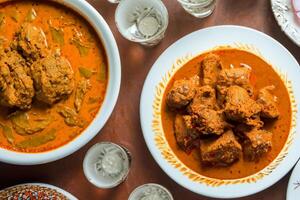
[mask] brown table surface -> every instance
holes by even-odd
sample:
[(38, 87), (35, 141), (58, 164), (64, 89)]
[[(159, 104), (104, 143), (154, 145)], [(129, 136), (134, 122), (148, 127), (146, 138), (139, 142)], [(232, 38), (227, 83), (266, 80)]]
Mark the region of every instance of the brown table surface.
[[(300, 63), (300, 48), (294, 44), (282, 33), (273, 16), (269, 0), (221, 0), (217, 1), (217, 7), (213, 15), (205, 19), (198, 19), (187, 14), (175, 0), (163, 0), (169, 12), (169, 25), (164, 39), (161, 44), (153, 48), (145, 48), (137, 44), (128, 41), (121, 37), (114, 23), (114, 14), (116, 5), (108, 3), (106, 0), (88, 0), (102, 15), (108, 23), (117, 41), (120, 52), (122, 64), (122, 80), (119, 98), (116, 106), (112, 115), (100, 133), (90, 142), (78, 151), (68, 157), (52, 163), (36, 166), (16, 166), (0, 163), (0, 189), (17, 184), (28, 182), (40, 182), (52, 184), (62, 188), (72, 193), (80, 199), (85, 199), (126, 200), (133, 189), (142, 184), (152, 182), (162, 184), (170, 190), (176, 200), (188, 199), (194, 200), (199, 199), (203, 200), (210, 199), (193, 193), (185, 189), (177, 184), (166, 175), (155, 162), (147, 148), (143, 138), (139, 120), (139, 107), (140, 95), (145, 78), (152, 65), (161, 53), (169, 46), (180, 38), (194, 31), (202, 28), (216, 25), (229, 24), (248, 26), (263, 32), (271, 36), (283, 44), (296, 58)], [(87, 181), (83, 173), (82, 166), (82, 162), (85, 154), (89, 147), (100, 141), (112, 141), (123, 145), (131, 151), (133, 158), (132, 166), (127, 181), (115, 188), (106, 190), (96, 188)], [(288, 180), (290, 173), (273, 186), (266, 190), (257, 194), (241, 199), (253, 199), (276, 200), (285, 199)]]

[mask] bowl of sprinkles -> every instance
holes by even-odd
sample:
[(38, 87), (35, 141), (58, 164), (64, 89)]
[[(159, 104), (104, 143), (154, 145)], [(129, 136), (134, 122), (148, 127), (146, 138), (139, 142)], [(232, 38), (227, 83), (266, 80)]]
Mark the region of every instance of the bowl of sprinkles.
[(65, 191), (64, 190), (52, 185), (39, 183), (26, 183), (28, 184), (23, 184), (10, 187), (0, 191), (0, 199), (15, 200), (37, 200), (41, 199), (46, 200), (79, 200), (71, 194)]

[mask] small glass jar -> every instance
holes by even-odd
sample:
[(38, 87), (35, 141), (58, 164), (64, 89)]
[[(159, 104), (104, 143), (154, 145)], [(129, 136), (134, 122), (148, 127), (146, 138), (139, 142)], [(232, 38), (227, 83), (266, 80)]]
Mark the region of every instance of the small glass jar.
[(119, 31), (123, 37), (131, 41), (139, 43), (146, 46), (153, 46), (158, 44), (163, 38), (168, 25), (168, 12), (166, 8), (161, 0), (121, 0), (116, 10), (115, 17), (116, 24)]
[(122, 0), (107, 0), (111, 3), (118, 3)]
[(173, 200), (173, 197), (171, 193), (164, 187), (158, 184), (150, 183), (149, 184), (145, 184), (138, 187), (131, 193), (128, 199), (129, 200)]
[(216, 4), (216, 0), (177, 0), (188, 13), (198, 18), (204, 18), (210, 15), (211, 15), (215, 8)]
[(117, 186), (123, 182), (126, 178), (130, 169), (131, 160), (131, 156), (129, 152), (126, 148), (110, 142), (102, 142), (96, 144), (89, 149), (86, 154), (83, 163), (83, 167), (84, 173), (87, 179), (94, 185), (99, 188), (112, 188)]

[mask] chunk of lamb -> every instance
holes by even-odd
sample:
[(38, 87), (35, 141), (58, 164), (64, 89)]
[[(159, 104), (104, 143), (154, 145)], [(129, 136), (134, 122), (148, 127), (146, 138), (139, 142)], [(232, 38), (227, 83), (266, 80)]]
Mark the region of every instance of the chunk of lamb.
[(201, 72), (200, 72), (202, 80), (202, 85), (207, 85), (214, 86), (216, 85), (218, 76), (220, 71), (221, 71), (222, 67), (221, 63), (220, 58), (218, 55), (211, 53), (206, 56), (201, 63)]
[(14, 41), (11, 46), (15, 49), (19, 51), (26, 59), (32, 62), (38, 60), (36, 59), (42, 58), (46, 56), (48, 51), (48, 47), (46, 38), (45, 34), (42, 29), (33, 25), (29, 23), (24, 23), (21, 27), (20, 29), (15, 35)]
[(272, 148), (272, 133), (268, 131), (264, 130), (257, 129), (253, 129), (247, 132), (244, 132), (244, 137), (245, 139), (243, 143), (243, 149), (244, 155), (246, 159), (252, 161), (256, 161), (258, 160)]
[(74, 75), (73, 70), (68, 60), (60, 55), (57, 51), (56, 53), (48, 56), (35, 62), (31, 67), (32, 77), (34, 81), (34, 85), (36, 92), (36, 98), (40, 101), (44, 102), (51, 105), (60, 100), (69, 96), (72, 92), (74, 88)]
[(18, 107), (22, 109), (28, 109), (31, 107), (32, 99), (34, 95), (34, 91), (33, 82), (31, 78), (28, 74), (28, 68), (25, 61), (16, 51), (12, 51), (6, 48), (5, 52), (1, 52), (0, 65), (0, 104), (5, 106), (12, 107)]
[(194, 76), (189, 79), (184, 79), (176, 80), (173, 85), (170, 91), (168, 92), (166, 102), (167, 100), (167, 104), (170, 108), (177, 109), (181, 109), (186, 107), (192, 100), (195, 95), (196, 92), (195, 87), (196, 89), (199, 85), (199, 76), (195, 75), (197, 76)]
[(239, 159), (241, 155), (242, 151), (241, 145), (239, 144), (232, 131), (228, 130), (217, 139), (211, 139), (201, 140), (200, 143), (200, 147), (202, 163), (206, 165), (215, 166), (227, 166), (233, 163)]
[(220, 135), (225, 132), (224, 131), (225, 128), (229, 127), (229, 124), (226, 122), (222, 112), (207, 108), (201, 108), (197, 110), (192, 114), (192, 122), (195, 127), (199, 132), (205, 135), (215, 134), (216, 135)]
[(275, 86), (271, 85), (273, 86), (268, 86), (261, 89), (259, 92), (258, 96), (257, 101), (261, 106), (262, 107), (261, 116), (265, 118), (269, 118), (273, 119), (278, 117), (279, 115), (279, 111), (277, 107), (276, 98), (271, 92), (271, 91), (275, 89)]
[(191, 113), (193, 113), (202, 108), (208, 108), (213, 109), (217, 108), (216, 95), (215, 89), (208, 85), (207, 85), (205, 86), (204, 86), (196, 88), (196, 93), (192, 101), (189, 105), (188, 107), (188, 111)]
[(252, 99), (250, 97), (246, 90), (244, 88), (237, 86), (232, 86), (228, 88), (225, 100), (225, 105), (224, 112), (226, 116), (229, 120), (245, 123), (249, 125), (256, 126), (256, 122), (259, 127), (262, 123), (259, 118), (259, 114), (261, 110), (261, 106)]
[(191, 121), (191, 117), (188, 115), (181, 115), (177, 114), (175, 118), (174, 125), (174, 131), (176, 140), (179, 147), (183, 149), (184, 151), (189, 152), (196, 146), (197, 146), (197, 139), (199, 135), (195, 129), (193, 129)]
[(217, 86), (216, 85), (217, 91), (218, 102), (221, 106), (223, 104), (225, 99), (228, 87), (235, 85), (237, 85), (247, 90), (248, 93), (251, 97), (253, 94), (253, 89), (250, 83), (250, 78), (251, 70), (245, 67), (238, 67), (240, 68), (235, 68), (223, 69), (220, 73), (218, 77)]

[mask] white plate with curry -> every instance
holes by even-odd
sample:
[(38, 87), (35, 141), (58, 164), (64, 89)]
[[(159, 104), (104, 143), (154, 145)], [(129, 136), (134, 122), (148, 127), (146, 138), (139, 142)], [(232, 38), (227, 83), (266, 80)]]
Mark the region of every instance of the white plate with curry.
[(121, 75), (119, 52), (114, 38), (107, 24), (100, 14), (88, 2), (79, 0), (35, 1), (0, 1), (0, 39), (1, 43), (0, 54), (0, 85), (1, 89), (0, 96), (1, 113), (0, 118), (0, 161), (14, 164), (29, 165), (51, 162), (69, 155), (80, 148), (93, 138), (102, 128), (112, 112), (118, 97)]
[(158, 164), (174, 181), (193, 192), (203, 195), (216, 198), (235, 198), (250, 195), (266, 189), (278, 181), (293, 167), (300, 155), (298, 148), (300, 144), (299, 123), (298, 124), (300, 95), (296, 88), (300, 86), (300, 71), (299, 64), (286, 48), (272, 38), (258, 31), (249, 28), (237, 26), (216, 26), (194, 32), (182, 38), (169, 47), (155, 62), (146, 79), (141, 97), (140, 112), (142, 130), (147, 146)]

